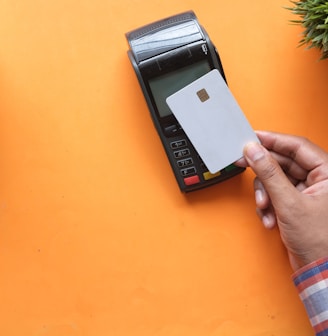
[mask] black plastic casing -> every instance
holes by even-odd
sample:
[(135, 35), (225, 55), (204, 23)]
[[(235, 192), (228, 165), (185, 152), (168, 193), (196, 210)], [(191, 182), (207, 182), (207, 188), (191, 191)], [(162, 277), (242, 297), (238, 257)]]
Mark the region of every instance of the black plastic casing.
[(181, 191), (186, 192), (197, 190), (223, 181), (244, 171), (246, 169), (232, 165), (212, 176), (175, 118), (173, 114), (161, 118), (149, 84), (150, 80), (175, 71), (205, 61), (209, 64), (209, 71), (216, 68), (226, 80), (222, 65), (216, 49), (209, 38), (206, 32), (199, 24), (194, 12), (189, 11), (153, 23), (127, 33), (126, 37), (130, 47), (128, 55), (138, 79), (147, 103), (154, 124), (159, 135), (177, 181)]

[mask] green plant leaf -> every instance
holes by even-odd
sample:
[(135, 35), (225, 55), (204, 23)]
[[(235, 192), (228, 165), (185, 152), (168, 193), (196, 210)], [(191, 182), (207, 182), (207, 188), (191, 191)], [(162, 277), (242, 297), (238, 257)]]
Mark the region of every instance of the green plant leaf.
[(291, 23), (302, 26), (304, 29), (302, 33), (302, 37), (299, 42), (299, 46), (306, 46), (306, 49), (317, 48), (321, 51), (321, 60), (328, 58), (328, 0), (303, 0), (299, 1), (291, 0), (292, 6), (285, 8), (294, 14), (298, 16), (298, 19), (290, 20)]

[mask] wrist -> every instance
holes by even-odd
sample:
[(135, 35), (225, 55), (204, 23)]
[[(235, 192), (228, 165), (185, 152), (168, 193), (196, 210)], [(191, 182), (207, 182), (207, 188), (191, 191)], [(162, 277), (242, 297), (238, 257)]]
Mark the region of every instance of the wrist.
[(328, 298), (328, 257), (325, 257), (304, 266), (296, 271), (292, 276), (295, 285), (309, 317), (311, 325), (312, 325), (317, 335), (328, 335), (328, 304), (327, 306)]
[(295, 283), (296, 279), (300, 278), (300, 280), (304, 280), (314, 274), (314, 273), (317, 269), (319, 272), (322, 271), (322, 268), (325, 263), (328, 263), (328, 255), (325, 257), (323, 257), (316, 260), (310, 262), (299, 268), (292, 274), (292, 278)]

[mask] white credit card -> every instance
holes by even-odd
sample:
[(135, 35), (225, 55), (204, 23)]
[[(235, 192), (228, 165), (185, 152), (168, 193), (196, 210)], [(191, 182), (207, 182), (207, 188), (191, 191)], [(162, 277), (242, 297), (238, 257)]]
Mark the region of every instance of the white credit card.
[(198, 153), (211, 173), (216, 173), (239, 159), (243, 156), (243, 148), (249, 142), (259, 142), (257, 137), (232, 94), (223, 78), (218, 70), (214, 69), (200, 78), (185, 87), (167, 98), (167, 104), (185, 132)]

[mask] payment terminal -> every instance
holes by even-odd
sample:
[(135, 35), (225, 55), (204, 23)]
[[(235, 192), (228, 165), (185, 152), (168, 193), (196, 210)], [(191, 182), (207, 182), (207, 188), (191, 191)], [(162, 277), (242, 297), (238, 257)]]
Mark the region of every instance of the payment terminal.
[(221, 182), (242, 172), (245, 169), (231, 164), (213, 175), (209, 171), (172, 113), (166, 102), (166, 98), (212, 70), (217, 68), (225, 80), (223, 68), (217, 51), (206, 32), (200, 24), (193, 11), (189, 11), (160, 20), (126, 33), (126, 37), (129, 45), (128, 55), (132, 64), (148, 106), (155, 127), (159, 135), (177, 182), (181, 191), (186, 192), (197, 190)]

